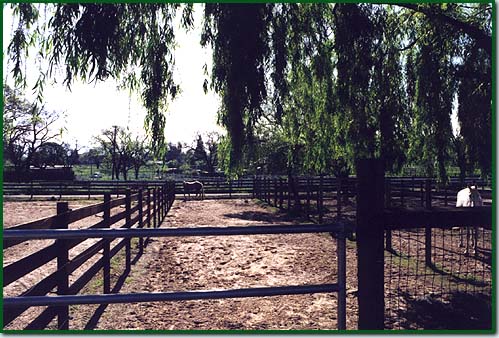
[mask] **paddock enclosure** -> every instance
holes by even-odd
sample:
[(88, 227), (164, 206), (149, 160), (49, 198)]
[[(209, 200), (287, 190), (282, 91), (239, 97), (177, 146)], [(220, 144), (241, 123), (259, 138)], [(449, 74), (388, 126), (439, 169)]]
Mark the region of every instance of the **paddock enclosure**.
[[(4, 206), (4, 329), (242, 329), (471, 329), (486, 330), (491, 328), (492, 267), (492, 192), (487, 182), (471, 178), (484, 198), (486, 207), (455, 210), (455, 194), (460, 185), (454, 182), (443, 188), (427, 178), (384, 178), (372, 163), (366, 163), (367, 169), (354, 178), (300, 177), (291, 182), (285, 177), (252, 177), (237, 181), (215, 179), (204, 182), (206, 199), (184, 198), (179, 184), (159, 182), (121, 183), (110, 191), (111, 182), (93, 190), (90, 183), (74, 195), (59, 182), (50, 190), (23, 189), (9, 197)], [(459, 229), (471, 225), (479, 226), (477, 255), (465, 255), (459, 244)], [(9, 219), (6, 207), (22, 209), (21, 202), (43, 210), (42, 219), (21, 224)], [(52, 204), (53, 215), (49, 215), (43, 203)], [(46, 197), (62, 201), (41, 201)], [(16, 191), (14, 185), (3, 191)], [(68, 197), (80, 195), (75, 201)]]

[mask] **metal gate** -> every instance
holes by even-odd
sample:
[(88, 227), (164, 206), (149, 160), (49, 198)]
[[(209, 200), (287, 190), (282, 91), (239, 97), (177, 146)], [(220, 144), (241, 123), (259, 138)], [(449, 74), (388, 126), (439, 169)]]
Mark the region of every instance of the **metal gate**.
[[(339, 330), (346, 330), (346, 255), (345, 234), (348, 229), (349, 225), (341, 221), (331, 224), (318, 225), (314, 224), (292, 225), (270, 225), (239, 227), (212, 227), (178, 228), (134, 229), (93, 229), (73, 230), (67, 229), (45, 230), (4, 230), (3, 234), (4, 240), (56, 239), (60, 241), (91, 238), (111, 239), (118, 238), (173, 237), (198, 236), (223, 236), (276, 234), (321, 233), (331, 233), (337, 238), (337, 283), (312, 285), (295, 285), (287, 286), (250, 288), (210, 291), (192, 291), (149, 293), (74, 295), (64, 294), (64, 290), (67, 290), (67, 285), (58, 285), (58, 296), (32, 296), (8, 297), (3, 299), (4, 312), (15, 308), (31, 306), (44, 306), (55, 307), (59, 312), (59, 316), (67, 316), (69, 305), (86, 304), (105, 304), (120, 303), (166, 301), (213, 299), (274, 296), (319, 293), (338, 293), (338, 303), (337, 314)], [(61, 280), (66, 280), (64, 268), (57, 272), (62, 276)]]

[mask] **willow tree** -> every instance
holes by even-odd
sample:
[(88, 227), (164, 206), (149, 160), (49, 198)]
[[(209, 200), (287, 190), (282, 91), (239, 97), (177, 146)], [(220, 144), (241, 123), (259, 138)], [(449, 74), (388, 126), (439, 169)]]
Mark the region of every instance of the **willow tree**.
[(165, 109), (168, 101), (176, 97), (180, 87), (173, 81), (175, 40), (173, 25), (173, 21), (178, 10), (182, 9), (182, 25), (186, 28), (192, 26), (192, 4), (181, 6), (177, 4), (52, 4), (40, 5), (21, 3), (13, 6), (18, 19), (8, 50), (13, 74), (17, 84), (26, 86), (24, 65), (31, 49), (34, 48), (39, 58), (48, 60), (47, 66), (39, 62), (39, 77), (35, 86), (38, 91), (39, 100), (43, 101), (43, 87), (48, 78), (55, 77), (59, 69), (64, 72), (64, 82), (69, 89), (76, 78), (89, 82), (106, 80), (111, 77), (119, 80), (124, 87), (140, 92), (143, 103), (147, 110), (146, 125), (152, 137), (153, 146), (157, 154), (164, 144)]
[(221, 96), (222, 104), (219, 110), (219, 123), (226, 127), (230, 139), (229, 150), (229, 167), (238, 167), (241, 163), (243, 150), (251, 154), (255, 124), (262, 114), (262, 102), (267, 96), (265, 81), (265, 63), (269, 54), (267, 35), (271, 5), (261, 4), (214, 4), (210, 3), (205, 5), (205, 18), (201, 42), (203, 46), (210, 44), (213, 49), (213, 67), (211, 73), (211, 87)]
[[(220, 96), (219, 123), (229, 131), (220, 148), (227, 153), (225, 164), (240, 171), (254, 159), (255, 129), (264, 114), (263, 105), (272, 106), (276, 123), (287, 132), (284, 142), (288, 142), (288, 164), (294, 173), (300, 170), (320, 172), (331, 166), (328, 160), (345, 158), (352, 164), (359, 158), (379, 156), (384, 159), (386, 167), (396, 171), (407, 161), (423, 162), (429, 174), (438, 173), (441, 180), (445, 180), (452, 138), (450, 119), (453, 98), (458, 94), (462, 138), (468, 145), (468, 161), (478, 162), (484, 171), (489, 170), (491, 153), (490, 125), (491, 47), (491, 6), (487, 4), (411, 4), (389, 5), (365, 4), (205, 4), (202, 43), (213, 48), (213, 65), (210, 86)], [(180, 87), (173, 81), (175, 40), (173, 22), (176, 13), (181, 11), (184, 29), (192, 26), (192, 5), (164, 4), (57, 4), (44, 7), (49, 18), (44, 29), (37, 6), (17, 3), (18, 24), (9, 47), (9, 53), (17, 83), (23, 83), (23, 57), (32, 44), (49, 62), (48, 70), (40, 72), (37, 88), (42, 90), (45, 79), (52, 76), (51, 70), (58, 66), (64, 68), (66, 85), (70, 86), (74, 78), (99, 81), (111, 77), (120, 79), (125, 86), (140, 91), (148, 113), (146, 120), (156, 151), (163, 145), (164, 114), (168, 101), (176, 96)], [(474, 111), (470, 102), (481, 102), (480, 109)], [(480, 139), (473, 134), (476, 130), (488, 137)], [(478, 120), (478, 128), (471, 127)]]
[[(492, 62), (490, 53), (481, 41), (465, 35), (461, 40), (462, 49), (460, 55), (463, 60), (457, 70), (456, 75), (459, 82), (458, 89), (458, 115), (460, 127), (460, 134), (464, 143), (463, 160), (468, 168), (479, 167), (483, 176), (491, 174), (491, 163), (493, 145), (492, 130)], [(491, 14), (490, 4), (477, 4), (471, 12), (473, 26), (488, 36), (492, 33), (490, 24)]]

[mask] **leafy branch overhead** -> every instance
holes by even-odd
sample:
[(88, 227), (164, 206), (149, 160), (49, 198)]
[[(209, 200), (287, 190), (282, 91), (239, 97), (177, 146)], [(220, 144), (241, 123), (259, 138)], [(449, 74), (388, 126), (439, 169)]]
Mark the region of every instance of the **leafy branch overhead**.
[[(124, 87), (140, 91), (147, 113), (146, 122), (156, 154), (164, 145), (165, 114), (169, 102), (181, 91), (173, 76), (175, 69), (175, 17), (179, 16), (184, 30), (202, 24), (201, 44), (212, 49), (213, 67), (203, 71), (212, 78), (199, 85), (214, 90), (222, 98), (217, 118), (228, 134), (220, 143), (220, 161), (233, 171), (242, 172), (243, 168), (262, 168), (270, 165), (263, 153), (272, 150), (267, 141), (283, 151), (275, 158), (285, 162), (287, 173), (336, 171), (347, 172), (354, 167), (356, 159), (375, 156), (384, 159), (386, 170), (397, 171), (405, 164), (421, 164), (429, 175), (438, 175), (443, 182), (447, 178), (446, 168), (456, 157), (459, 149), (461, 168), (479, 167), (484, 174), (490, 173), (492, 152), (491, 121), (491, 87), (492, 5), (484, 3), (395, 4), (391, 5), (318, 3), (224, 4), (209, 3), (204, 5), (154, 4), (15, 4), (18, 21), (9, 46), (9, 59), (18, 84), (24, 83), (23, 64), (31, 46), (50, 61), (47, 71), (41, 71), (36, 87), (42, 93), (45, 79), (54, 77), (57, 66), (64, 69), (64, 81), (69, 87), (75, 78), (91, 81), (100, 81), (112, 77), (120, 80)], [(457, 106), (460, 133), (453, 135), (451, 117)], [(193, 11), (204, 9), (204, 22), (193, 22)], [(456, 149), (456, 138), (461, 138), (466, 146)], [(42, 11), (48, 20), (42, 21)]]

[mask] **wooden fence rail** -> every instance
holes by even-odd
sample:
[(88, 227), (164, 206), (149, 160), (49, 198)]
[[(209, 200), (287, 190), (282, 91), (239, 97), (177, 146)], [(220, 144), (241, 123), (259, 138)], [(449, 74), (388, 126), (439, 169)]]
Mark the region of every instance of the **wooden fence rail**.
[[(48, 275), (18, 297), (43, 296), (56, 287), (58, 295), (75, 295), (81, 290), (102, 270), (103, 288), (103, 293), (108, 294), (111, 290), (111, 259), (125, 246), (125, 271), (130, 270), (131, 258), (131, 245), (130, 238), (121, 240), (116, 243), (108, 239), (100, 239), (79, 253), (74, 258), (69, 259), (69, 251), (86, 240), (85, 238), (73, 239), (64, 239), (60, 238), (54, 243), (8, 265), (3, 268), (3, 286), (5, 287), (56, 258), (57, 262), (56, 271)], [(109, 192), (104, 195), (104, 202), (74, 210), (69, 210), (66, 202), (57, 202), (57, 215), (32, 222), (15, 226), (4, 230), (5, 235), (18, 231), (26, 231), (54, 229), (67, 229), (75, 222), (102, 212), (102, 220), (88, 227), (88, 229), (108, 229), (113, 228), (124, 229), (150, 227), (158, 227), (166, 216), (175, 199), (174, 185), (170, 183), (163, 183), (163, 185), (139, 190), (134, 194), (129, 190), (125, 190), (125, 197), (112, 200)], [(65, 329), (69, 328), (68, 306), (60, 306), (47, 308), (28, 325), (25, 329), (39, 329), (44, 328), (57, 316), (59, 329)], [(27, 310), (26, 306), (11, 308), (3, 313), (4, 327)], [(102, 257), (80, 274), (70, 286), (69, 282), (69, 275), (102, 251)], [(24, 242), (26, 240), (4, 238), (4, 249)], [(139, 240), (138, 245), (139, 254), (143, 249), (144, 241)], [(124, 207), (124, 211), (119, 210)]]
[(254, 177), (254, 185), (253, 196), (273, 206), (290, 211), (298, 211), (302, 212), (312, 219), (317, 218), (318, 222), (321, 223), (326, 212), (324, 201), (336, 201), (336, 206), (334, 211), (340, 217), (344, 207), (342, 200), (355, 196), (356, 186), (356, 180), (352, 178), (345, 178), (339, 179), (332, 177), (321, 176), (313, 177), (295, 177), (291, 182), (288, 177), (270, 176)]
[(87, 195), (89, 198), (96, 195), (101, 196), (107, 193), (119, 195), (124, 195), (127, 189), (136, 191), (139, 189), (145, 189), (149, 187), (160, 187), (164, 185), (166, 181), (33, 181), (29, 182), (3, 182), (3, 195), (23, 195), (32, 197), (37, 195), (52, 196), (58, 196), (60, 198), (64, 195), (72, 196), (77, 195), (83, 196)]

